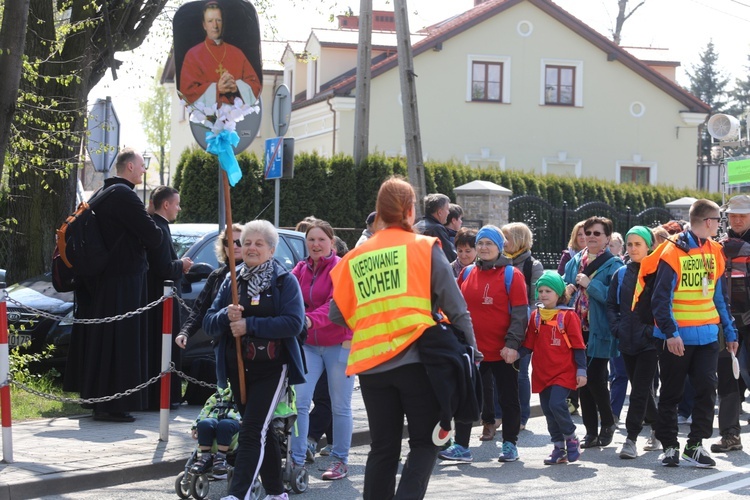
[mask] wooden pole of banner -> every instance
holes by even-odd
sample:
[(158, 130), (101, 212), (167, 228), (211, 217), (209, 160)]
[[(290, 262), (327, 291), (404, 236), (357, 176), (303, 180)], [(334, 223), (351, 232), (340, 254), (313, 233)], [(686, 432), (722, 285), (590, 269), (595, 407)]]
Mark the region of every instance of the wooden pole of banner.
[[(235, 265), (230, 264), (233, 259), (232, 220), (230, 192), (230, 187), (227, 172), (222, 169), (225, 211), (226, 218), (225, 225), (225, 237), (229, 242), (230, 263), (229, 267), (231, 280), (232, 302), (235, 306), (239, 304), (238, 296), (237, 281)], [(238, 369), (240, 398), (242, 404), (245, 405), (247, 401), (245, 382), (244, 361), (242, 355), (241, 341), (240, 337), (235, 337)]]

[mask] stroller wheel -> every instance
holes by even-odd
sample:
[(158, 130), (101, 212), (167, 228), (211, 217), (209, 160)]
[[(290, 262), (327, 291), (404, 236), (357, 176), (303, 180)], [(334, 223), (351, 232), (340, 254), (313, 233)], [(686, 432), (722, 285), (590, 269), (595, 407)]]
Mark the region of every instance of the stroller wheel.
[(190, 486), (189, 482), (185, 477), (185, 472), (183, 471), (178, 474), (178, 475), (175, 481), (175, 490), (177, 495), (182, 499), (186, 499), (190, 497)]
[(262, 492), (262, 486), (260, 481), (257, 477), (256, 479), (251, 487), (250, 492), (250, 500), (258, 500), (261, 498)]
[(201, 500), (207, 497), (209, 492), (210, 485), (207, 474), (195, 474), (190, 484), (190, 492), (193, 497)]
[(299, 468), (294, 468), (292, 472), (291, 488), (294, 492), (298, 494), (303, 493), (307, 490), (309, 482), (309, 477), (307, 469), (301, 467)]

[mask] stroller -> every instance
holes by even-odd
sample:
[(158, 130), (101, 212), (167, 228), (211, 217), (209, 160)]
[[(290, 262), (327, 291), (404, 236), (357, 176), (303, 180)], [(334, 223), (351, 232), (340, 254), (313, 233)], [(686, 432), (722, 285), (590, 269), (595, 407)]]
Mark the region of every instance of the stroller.
[[(275, 433), (279, 440), (282, 457), (282, 479), (286, 491), (292, 491), (299, 494), (307, 490), (309, 483), (308, 471), (303, 467), (294, 467), (291, 457), (290, 437), (296, 423), (296, 399), (293, 387), (287, 385), (283, 396), (274, 411), (274, 416), (269, 431)], [(191, 469), (198, 458), (200, 453), (197, 446), (186, 463), (183, 471), (179, 473), (175, 481), (175, 489), (178, 496), (183, 499), (193, 498), (202, 500), (208, 496), (211, 481), (215, 480), (209, 472), (197, 473)], [(234, 434), (227, 457), (227, 461), (229, 465), (227, 473), (227, 485), (231, 484), (234, 471), (234, 462), (238, 445), (238, 434)], [(261, 498), (263, 491), (260, 479), (256, 478), (251, 488), (250, 499), (257, 500)], [(216, 453), (216, 442), (211, 452)]]

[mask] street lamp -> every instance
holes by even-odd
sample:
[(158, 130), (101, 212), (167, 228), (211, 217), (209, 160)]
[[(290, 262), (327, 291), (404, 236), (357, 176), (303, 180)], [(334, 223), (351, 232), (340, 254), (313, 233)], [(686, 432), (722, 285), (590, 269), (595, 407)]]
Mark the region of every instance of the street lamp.
[[(143, 185), (143, 197), (144, 205), (148, 208), (147, 191), (147, 172), (144, 172)], [(144, 161), (144, 167), (147, 171), (152, 157), (149, 153), (144, 152), (142, 156)]]

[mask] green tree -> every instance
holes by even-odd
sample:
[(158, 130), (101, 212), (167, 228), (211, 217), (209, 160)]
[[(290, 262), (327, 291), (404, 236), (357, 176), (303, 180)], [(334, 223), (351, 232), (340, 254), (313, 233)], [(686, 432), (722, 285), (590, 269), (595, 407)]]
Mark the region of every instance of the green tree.
[[(713, 44), (710, 40), (700, 58), (700, 63), (692, 66), (692, 70), (687, 72), (690, 83), (689, 91), (711, 107), (711, 114), (720, 113), (726, 108), (728, 95), (726, 88), (729, 80), (718, 67), (718, 57)], [(701, 129), (701, 152), (699, 160), (702, 164), (705, 159), (710, 159), (710, 155), (712, 139), (708, 133), (704, 125)]]
[[(18, 224), (1, 232), (0, 260), (7, 265), (9, 280), (18, 280), (30, 275), (39, 274), (48, 267), (54, 244), (54, 230), (73, 208), (75, 192), (75, 175), (70, 175), (78, 165), (81, 142), (85, 129), (88, 93), (110, 68), (115, 78), (118, 63), (114, 58), (115, 52), (131, 50), (141, 45), (167, 0), (98, 0), (30, 0), (24, 51), (23, 69), (4, 167), (8, 186), (7, 215)], [(16, 2), (6, 0), (3, 4), (5, 13), (8, 6)]]
[(165, 86), (161, 84), (162, 69), (160, 66), (151, 88), (151, 94), (143, 101), (139, 103), (142, 120), (141, 121), (149, 145), (159, 152), (159, 170), (160, 184), (165, 186), (170, 180), (165, 181), (165, 167), (169, 162), (169, 150), (171, 127), (171, 97)]

